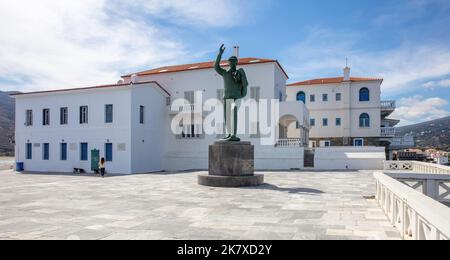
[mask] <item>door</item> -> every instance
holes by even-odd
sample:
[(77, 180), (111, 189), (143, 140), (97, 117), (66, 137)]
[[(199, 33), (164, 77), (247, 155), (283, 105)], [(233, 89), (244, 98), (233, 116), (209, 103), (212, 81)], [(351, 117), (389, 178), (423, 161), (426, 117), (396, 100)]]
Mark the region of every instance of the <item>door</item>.
[(314, 149), (305, 149), (304, 152), (304, 168), (314, 168), (314, 162), (315, 158), (314, 153)]
[(281, 125), (279, 125), (279, 139), (287, 139), (288, 128)]
[(99, 150), (95, 149), (93, 150), (91, 150), (91, 171), (98, 171), (99, 169), (99, 168), (100, 154)]

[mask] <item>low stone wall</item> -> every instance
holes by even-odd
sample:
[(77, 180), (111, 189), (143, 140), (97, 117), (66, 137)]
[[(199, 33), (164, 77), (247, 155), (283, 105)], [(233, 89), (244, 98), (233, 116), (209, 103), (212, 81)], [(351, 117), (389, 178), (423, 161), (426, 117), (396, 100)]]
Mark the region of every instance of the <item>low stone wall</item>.
[(316, 170), (379, 170), (383, 169), (383, 163), (385, 159), (385, 147), (328, 147), (326, 148), (315, 148), (315, 158), (314, 162)]

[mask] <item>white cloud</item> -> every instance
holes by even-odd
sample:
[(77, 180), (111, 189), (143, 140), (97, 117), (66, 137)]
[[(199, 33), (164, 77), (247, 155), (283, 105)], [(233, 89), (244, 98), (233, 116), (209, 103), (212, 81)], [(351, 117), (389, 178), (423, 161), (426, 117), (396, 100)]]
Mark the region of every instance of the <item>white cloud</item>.
[(381, 51), (368, 51), (356, 47), (356, 43), (359, 38), (359, 34), (348, 32), (337, 32), (321, 29), (315, 29), (300, 43), (289, 50), (286, 56), (289, 56), (290, 62), (287, 67), (293, 79), (308, 79), (312, 77), (333, 76), (338, 76), (342, 74), (342, 69), (345, 65), (345, 58), (348, 57), (352, 68), (352, 75), (359, 76), (381, 77), (385, 79), (382, 87), (385, 94), (398, 93), (412, 87), (420, 87), (421, 83), (416, 83), (434, 78), (440, 78), (450, 74), (450, 46), (444, 45), (419, 45), (415, 46), (407, 45), (403, 45), (392, 49)]
[(431, 81), (427, 82), (423, 84), (423, 88), (424, 87), (428, 89), (442, 88), (446, 88), (450, 87), (450, 79), (443, 79), (445, 80)]
[[(143, 66), (160, 64), (174, 60), (185, 53), (183, 46), (158, 28), (142, 22), (130, 16), (125, 15), (119, 19), (114, 14), (110, 12), (111, 2), (104, 0), (91, 0), (75, 1), (67, 0), (53, 1), (49, 0), (33, 1), (15, 0), (11, 1), (3, 1), (0, 11), (0, 74), (2, 78), (13, 80), (20, 84), (18, 90), (29, 90), (63, 88), (86, 85), (109, 83), (117, 81), (121, 71)], [(3, 84), (2, 88), (18, 88)]]
[(444, 99), (437, 97), (430, 98), (424, 99), (421, 95), (411, 97), (403, 98), (398, 101), (398, 107), (391, 117), (401, 120), (401, 125), (406, 125), (413, 124), (436, 119), (442, 118), (450, 115), (450, 112), (445, 109), (445, 106), (448, 105), (448, 101)]
[(131, 2), (133, 5), (150, 14), (176, 24), (189, 24), (198, 26), (229, 27), (237, 25), (253, 16), (251, 10), (268, 2), (267, 0), (251, 1), (227, 0), (170, 0), (132, 0)]
[[(242, 5), (234, 0), (230, 2), (211, 0), (194, 1), (190, 0), (177, 1), (141, 0), (122, 1), (114, 0), (42, 0), (38, 1), (16, 0), (1, 0), (0, 17), (0, 89), (25, 91), (63, 88), (116, 82), (121, 74), (151, 67), (190, 61), (186, 43), (182, 41), (177, 33), (180, 27), (172, 28), (168, 24), (184, 25), (189, 31), (194, 23), (208, 27), (231, 26), (242, 21), (243, 15), (249, 13), (245, 8), (239, 9)], [(160, 23), (154, 22), (155, 17), (166, 22)]]

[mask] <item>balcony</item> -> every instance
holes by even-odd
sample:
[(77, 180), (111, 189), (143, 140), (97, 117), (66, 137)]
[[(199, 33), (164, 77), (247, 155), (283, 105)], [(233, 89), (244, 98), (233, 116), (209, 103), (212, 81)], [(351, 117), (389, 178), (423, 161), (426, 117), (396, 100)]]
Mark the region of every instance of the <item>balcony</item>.
[(396, 129), (393, 127), (382, 127), (381, 130), (381, 136), (384, 137), (395, 137), (396, 133)]
[(396, 109), (396, 101), (391, 100), (389, 101), (381, 101), (381, 113), (383, 117), (387, 117), (388, 116)]
[(396, 101), (392, 101), (393, 100), (389, 101), (381, 101), (381, 109), (384, 110), (395, 110), (396, 108)]
[(299, 138), (291, 138), (289, 139), (279, 139), (276, 144), (276, 147), (281, 148), (285, 148), (300, 147), (304, 147), (306, 146), (305, 141)]

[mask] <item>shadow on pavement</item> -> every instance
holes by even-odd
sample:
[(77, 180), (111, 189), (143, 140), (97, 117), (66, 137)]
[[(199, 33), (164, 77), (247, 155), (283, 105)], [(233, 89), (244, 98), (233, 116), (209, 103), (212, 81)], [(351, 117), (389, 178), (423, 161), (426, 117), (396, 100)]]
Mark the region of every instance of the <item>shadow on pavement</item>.
[(307, 188), (285, 188), (279, 187), (275, 185), (269, 184), (267, 184), (267, 183), (257, 187), (254, 187), (254, 189), (258, 189), (269, 190), (284, 192), (294, 194), (302, 194), (311, 195), (320, 194), (324, 194), (324, 192), (320, 190), (313, 189)]

